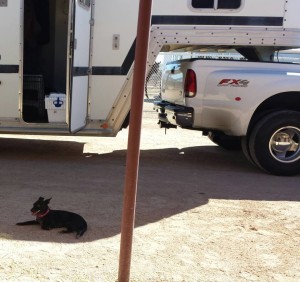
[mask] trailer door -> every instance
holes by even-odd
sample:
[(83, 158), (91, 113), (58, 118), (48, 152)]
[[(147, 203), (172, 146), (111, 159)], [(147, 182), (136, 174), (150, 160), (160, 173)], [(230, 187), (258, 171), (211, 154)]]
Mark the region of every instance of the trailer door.
[(70, 76), (69, 87), (70, 100), (69, 107), (69, 129), (71, 133), (74, 133), (85, 127), (87, 118), (88, 100), (88, 75), (90, 51), (90, 37), (91, 9), (92, 9), (90, 0), (73, 0), (71, 8), (70, 40), (69, 57), (69, 72)]

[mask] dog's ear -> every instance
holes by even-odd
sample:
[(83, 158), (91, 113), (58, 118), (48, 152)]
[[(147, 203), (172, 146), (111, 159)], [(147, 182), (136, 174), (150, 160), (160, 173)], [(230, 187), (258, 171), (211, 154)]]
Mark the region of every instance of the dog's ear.
[(49, 204), (49, 203), (52, 198), (48, 198), (50, 199), (46, 199), (44, 202), (44, 203)]
[(45, 199), (43, 197), (39, 197), (38, 201), (43, 201)]

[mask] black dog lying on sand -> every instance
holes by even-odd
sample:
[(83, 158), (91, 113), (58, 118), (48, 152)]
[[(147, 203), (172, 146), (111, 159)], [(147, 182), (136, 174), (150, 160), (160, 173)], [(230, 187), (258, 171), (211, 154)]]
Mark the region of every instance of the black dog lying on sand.
[(76, 232), (76, 238), (82, 236), (87, 229), (87, 224), (85, 220), (78, 214), (66, 211), (56, 210), (52, 210), (48, 207), (49, 201), (50, 203), (51, 198), (46, 200), (42, 197), (41, 197), (33, 204), (33, 208), (31, 209), (32, 215), (36, 216), (36, 220), (29, 221), (17, 223), (17, 225), (31, 225), (40, 224), (42, 229), (49, 230), (55, 228), (65, 228), (67, 229), (60, 232), (62, 233), (67, 233)]

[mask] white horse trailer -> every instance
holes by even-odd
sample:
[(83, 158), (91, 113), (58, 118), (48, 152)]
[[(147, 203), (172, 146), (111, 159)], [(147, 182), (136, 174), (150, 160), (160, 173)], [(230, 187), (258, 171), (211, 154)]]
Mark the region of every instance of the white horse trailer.
[[(0, 0), (0, 133), (57, 134), (75, 134), (82, 135), (115, 136), (122, 127), (126, 126), (130, 105), (137, 24), (138, 8), (139, 1), (134, 0)], [(300, 0), (153, 0), (150, 40), (148, 56), (148, 70), (161, 51), (168, 52), (176, 50), (192, 51), (208, 46), (227, 48), (239, 46), (246, 52), (254, 52), (262, 57), (267, 57), (275, 51), (300, 47)]]

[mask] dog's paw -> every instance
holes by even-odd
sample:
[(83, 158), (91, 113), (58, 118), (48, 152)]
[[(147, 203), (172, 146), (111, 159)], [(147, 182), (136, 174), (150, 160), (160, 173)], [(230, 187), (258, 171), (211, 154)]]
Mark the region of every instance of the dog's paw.
[(21, 226), (26, 225), (27, 224), (23, 222), (19, 222), (15, 224)]

